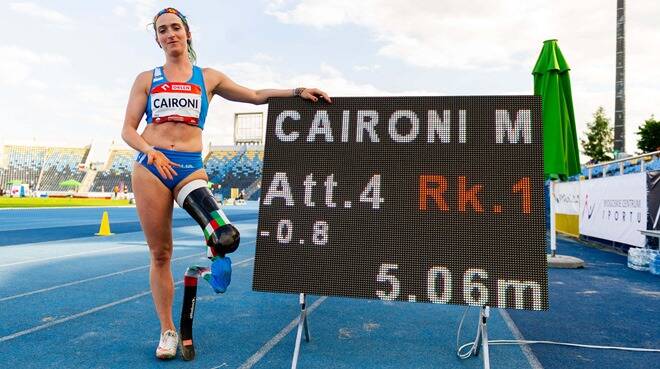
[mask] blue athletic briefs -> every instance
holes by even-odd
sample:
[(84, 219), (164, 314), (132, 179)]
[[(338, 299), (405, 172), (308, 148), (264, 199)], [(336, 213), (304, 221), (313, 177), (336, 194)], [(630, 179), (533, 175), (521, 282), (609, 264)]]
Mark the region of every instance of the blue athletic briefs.
[(194, 172), (203, 168), (203, 164), (201, 152), (185, 152), (172, 150), (168, 150), (160, 148), (154, 148), (161, 152), (171, 161), (182, 166), (173, 166), (174, 171), (178, 174), (174, 175), (172, 180), (162, 177), (154, 165), (147, 164), (148, 156), (142, 152), (137, 154), (136, 161), (141, 164), (155, 175), (166, 186), (171, 190), (175, 188), (177, 184)]

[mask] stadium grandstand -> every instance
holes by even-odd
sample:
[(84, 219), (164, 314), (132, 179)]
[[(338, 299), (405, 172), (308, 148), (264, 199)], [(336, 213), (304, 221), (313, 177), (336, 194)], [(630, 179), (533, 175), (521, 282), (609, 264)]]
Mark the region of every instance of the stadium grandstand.
[[(131, 174), (136, 152), (123, 146), (110, 148), (107, 159), (102, 166), (96, 167), (86, 164), (91, 146), (79, 147), (58, 147), (11, 145), (4, 145), (0, 165), (0, 181), (4, 189), (8, 190), (14, 184), (28, 184), (33, 191), (46, 192), (56, 192), (73, 191), (81, 193), (111, 193), (116, 185), (122, 193), (125, 185), (128, 191), (132, 193)], [(260, 194), (260, 183), (263, 160), (263, 147), (256, 145), (236, 145), (232, 146), (210, 146), (204, 162), (210, 181), (214, 183), (214, 193), (221, 195), (225, 199), (235, 197), (236, 193), (243, 192), (246, 200), (257, 200)], [(81, 183), (77, 188), (63, 187), (61, 183), (70, 179)]]
[(85, 175), (84, 164), (90, 151), (90, 145), (83, 148), (49, 148), (45, 158), (39, 181), (37, 183), (36, 189), (43, 191), (63, 191), (69, 189), (60, 185), (63, 181), (74, 180), (80, 183)]
[(204, 165), (210, 181), (219, 189), (214, 189), (214, 193), (219, 193), (224, 198), (233, 197), (230, 189), (234, 188), (245, 191), (245, 200), (256, 200), (260, 197), (261, 177), (263, 162), (263, 147), (252, 145), (239, 145), (235, 146), (224, 146), (210, 147), (204, 161)]
[(111, 192), (116, 185), (122, 192), (124, 186), (127, 186), (129, 192), (132, 192), (131, 175), (134, 160), (137, 152), (129, 148), (111, 148), (109, 156), (103, 169), (95, 173), (93, 169), (89, 171), (91, 185), (89, 191), (94, 192)]
[[(91, 145), (80, 147), (53, 147), (42, 145), (2, 145), (0, 153), (0, 182), (3, 189), (8, 190), (15, 184), (27, 185), (33, 193), (75, 192), (80, 196), (112, 193), (115, 186), (123, 193), (125, 188), (132, 194), (131, 172), (135, 161), (136, 152), (128, 146), (112, 144), (105, 160), (92, 162), (89, 157)], [(204, 166), (213, 185), (212, 189), (214, 193), (223, 199), (236, 198), (239, 193), (246, 200), (257, 200), (260, 195), (261, 178), (263, 159), (263, 146), (264, 124), (262, 112), (235, 113), (234, 120), (234, 144), (222, 146), (209, 145), (204, 158)], [(60, 185), (66, 181), (79, 184), (74, 187)]]
[(60, 183), (69, 180), (81, 181), (85, 174), (83, 167), (90, 150), (90, 145), (81, 148), (37, 146), (5, 145), (2, 148), (2, 159), (0, 167), (0, 181), (4, 189), (8, 189), (12, 184), (21, 183), (30, 185), (32, 190), (49, 191), (61, 191), (70, 189), (62, 187)]

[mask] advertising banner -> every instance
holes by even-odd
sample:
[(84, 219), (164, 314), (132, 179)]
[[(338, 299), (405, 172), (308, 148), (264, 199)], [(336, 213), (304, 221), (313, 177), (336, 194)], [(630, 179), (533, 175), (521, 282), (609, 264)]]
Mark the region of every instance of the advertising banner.
[(560, 182), (555, 184), (554, 192), (555, 212), (557, 214), (578, 215), (580, 212), (580, 184), (577, 180), (573, 182)]
[(642, 248), (645, 244), (645, 237), (639, 231), (647, 228), (647, 182), (646, 173), (631, 174), (580, 181), (580, 234), (618, 242)]

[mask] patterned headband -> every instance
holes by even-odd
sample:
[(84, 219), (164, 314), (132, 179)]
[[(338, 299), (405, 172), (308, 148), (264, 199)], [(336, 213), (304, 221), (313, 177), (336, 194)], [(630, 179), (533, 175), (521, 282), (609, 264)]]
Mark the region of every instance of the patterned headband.
[(158, 17), (162, 15), (167, 13), (171, 13), (177, 15), (183, 22), (183, 23), (187, 24), (187, 21), (185, 16), (175, 8), (168, 7), (160, 11), (155, 15), (153, 20), (154, 26)]

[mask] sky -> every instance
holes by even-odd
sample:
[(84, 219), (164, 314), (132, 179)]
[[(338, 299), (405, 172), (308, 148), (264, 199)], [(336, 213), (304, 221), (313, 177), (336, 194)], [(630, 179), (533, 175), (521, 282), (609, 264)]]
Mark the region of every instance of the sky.
[[(569, 65), (578, 133), (581, 138), (596, 109), (601, 105), (614, 124), (616, 0), (495, 1), (391, 0), (345, 0), (159, 1), (155, 0), (57, 1), (0, 1), (0, 21), (4, 30), (0, 43), (0, 106), (2, 117), (0, 144), (75, 146), (92, 145), (91, 159), (103, 161), (110, 144), (123, 145), (120, 135), (128, 94), (137, 74), (163, 64), (164, 56), (149, 25), (155, 12), (172, 5), (188, 17), (199, 66), (217, 68), (239, 84), (255, 89), (269, 88), (318, 87), (334, 96), (436, 95), (516, 95), (533, 93), (532, 69), (546, 39), (556, 39)], [(638, 127), (653, 114), (660, 115), (660, 1), (638, 0), (626, 4), (626, 152), (635, 153)], [(204, 145), (232, 145), (234, 112), (266, 112), (267, 106), (233, 103), (216, 96), (211, 103), (204, 131)]]

